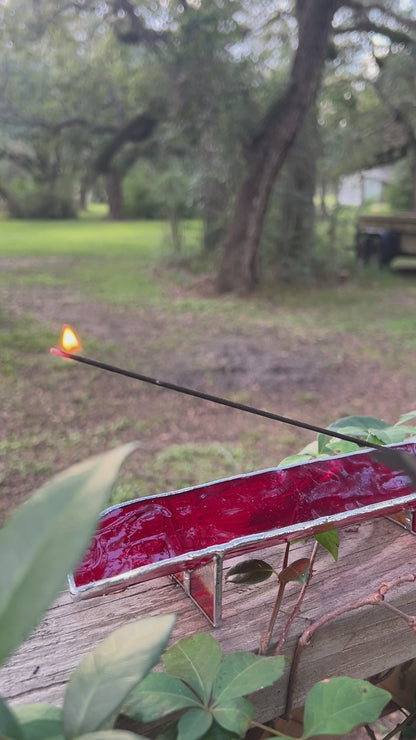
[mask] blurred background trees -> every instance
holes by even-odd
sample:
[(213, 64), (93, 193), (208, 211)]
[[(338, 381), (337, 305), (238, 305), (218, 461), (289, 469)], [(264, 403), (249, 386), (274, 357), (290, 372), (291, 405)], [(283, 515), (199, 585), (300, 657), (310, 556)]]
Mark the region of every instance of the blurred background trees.
[(219, 291), (251, 291), (267, 269), (284, 278), (321, 268), (320, 251), (324, 242), (333, 245), (340, 216), (337, 194), (341, 177), (375, 166), (397, 163), (397, 176), (387, 190), (393, 208), (411, 209), (416, 207), (416, 115), (415, 111), (416, 47), (416, 11), (411, 0), (385, 0), (381, 2), (326, 0), (278, 0), (253, 4), (246, 0), (29, 0), (1, 0), (0, 7), (2, 34), (0, 45), (0, 197), (10, 216), (21, 218), (73, 218), (92, 199), (107, 202), (109, 218), (161, 218), (170, 220), (173, 248), (180, 250), (180, 223), (183, 218), (200, 218), (204, 226), (201, 248), (216, 261)]

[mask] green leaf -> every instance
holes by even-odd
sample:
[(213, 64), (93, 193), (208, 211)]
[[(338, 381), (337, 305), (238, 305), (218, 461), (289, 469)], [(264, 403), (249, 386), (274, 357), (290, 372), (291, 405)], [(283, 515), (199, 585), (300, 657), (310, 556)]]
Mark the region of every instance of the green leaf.
[(268, 579), (275, 572), (272, 566), (265, 561), (260, 559), (250, 559), (241, 562), (230, 568), (226, 576), (226, 581), (237, 584), (254, 584), (262, 582)]
[(218, 674), (214, 689), (215, 704), (227, 702), (231, 699), (242, 697), (272, 684), (282, 676), (286, 660), (282, 656), (274, 657), (267, 657), (259, 656), (249, 653), (239, 652), (241, 653), (231, 653), (225, 657)]
[[(370, 429), (373, 431), (387, 428), (391, 426), (386, 422), (377, 418), (368, 416), (347, 416), (339, 419), (328, 426), (328, 430), (338, 431), (344, 434), (362, 439), (367, 441)], [(320, 454), (327, 452), (334, 454), (329, 445), (332, 444), (333, 440), (330, 435), (318, 434), (318, 450)]]
[(25, 740), (23, 730), (16, 715), (8, 706), (0, 696), (0, 738), (10, 738), (10, 740)]
[(208, 705), (214, 682), (221, 664), (222, 652), (219, 644), (208, 634), (201, 633), (191, 637), (182, 639), (166, 652), (163, 659), (166, 672), (181, 679), (190, 686), (201, 699), (202, 703)]
[(383, 430), (377, 430), (377, 436), (382, 444), (394, 444), (399, 443), (403, 441), (408, 437), (412, 435), (416, 434), (416, 428), (407, 426), (393, 426)]
[(103, 730), (95, 732), (84, 734), (77, 737), (77, 740), (149, 740), (145, 736), (139, 735), (135, 733), (124, 730), (109, 729), (111, 730)]
[(172, 722), (166, 727), (164, 727), (162, 731), (157, 736), (156, 740), (176, 740), (177, 736), (177, 722)]
[(46, 703), (36, 703), (38, 704), (20, 705), (15, 708), (15, 712), (23, 729), (25, 737), (31, 740), (64, 740), (64, 735), (62, 721), (62, 711), (59, 707)]
[(322, 434), (318, 434), (317, 440), (318, 442), (318, 450), (319, 456), (325, 456), (323, 455), (334, 454), (329, 450), (331, 449), (327, 450), (327, 445), (331, 443), (331, 437), (327, 435)]
[(344, 431), (347, 429), (354, 429), (358, 435), (366, 435), (369, 429), (377, 430), (384, 429), (390, 426), (390, 424), (378, 418), (369, 416), (357, 416), (353, 415), (353, 416), (342, 417), (328, 427), (329, 430)]
[(299, 453), (292, 455), (285, 458), (279, 463), (279, 467), (300, 464), (311, 461), (317, 457), (316, 455), (307, 453)]
[(374, 722), (392, 696), (385, 690), (378, 688), (363, 680), (339, 677), (315, 684), (307, 696), (305, 705), (303, 738), (324, 734), (346, 734), (359, 724)]
[(336, 562), (338, 561), (339, 543), (339, 532), (335, 529), (332, 528), (327, 530), (319, 532), (314, 535), (318, 543), (328, 551)]
[(416, 419), (416, 410), (404, 414), (400, 416), (399, 420), (396, 423), (396, 425), (399, 425), (412, 419)]
[(211, 713), (202, 708), (196, 708), (188, 711), (180, 718), (177, 724), (177, 740), (199, 740), (209, 729), (213, 721), (213, 718)]
[(284, 583), (293, 582), (306, 583), (309, 573), (310, 564), (310, 560), (306, 558), (302, 558), (295, 561), (281, 571), (279, 575), (279, 580)]
[(213, 715), (216, 721), (225, 729), (236, 734), (239, 737), (244, 737), (248, 729), (254, 713), (254, 708), (250, 701), (241, 698), (229, 699), (228, 701), (220, 703), (213, 708)]
[(0, 533), (0, 664), (8, 657), (35, 626), (64, 584), (66, 574), (76, 567), (95, 529), (99, 514), (107, 501), (121, 464), (137, 445), (127, 444), (73, 466), (47, 483), (12, 516)]
[(328, 442), (325, 449), (330, 452), (334, 455), (339, 455), (354, 452), (360, 449), (359, 445), (355, 443), (343, 440), (333, 439), (333, 441)]
[(369, 434), (366, 439), (366, 441), (370, 444), (383, 445), (384, 443), (381, 437), (382, 432), (379, 433), (381, 434), (374, 435), (376, 434), (369, 433)]
[(184, 708), (202, 706), (196, 696), (181, 679), (166, 673), (150, 673), (131, 693), (123, 705), (122, 712), (133, 719), (139, 719), (144, 722), (151, 722), (159, 718), (167, 716), (171, 713)]
[(213, 723), (207, 733), (205, 733), (201, 740), (236, 740), (236, 734), (227, 730), (219, 724), (214, 719)]
[(84, 658), (71, 677), (64, 696), (63, 717), (66, 737), (72, 738), (84, 733), (92, 732), (104, 728), (106, 723), (119, 708), (130, 692), (159, 660), (161, 654), (167, 643), (175, 621), (175, 615), (164, 615), (141, 620), (132, 624), (125, 625), (109, 635), (102, 643)]
[(309, 454), (314, 457), (318, 456), (318, 443), (317, 439), (309, 443), (304, 447), (300, 450), (300, 454)]

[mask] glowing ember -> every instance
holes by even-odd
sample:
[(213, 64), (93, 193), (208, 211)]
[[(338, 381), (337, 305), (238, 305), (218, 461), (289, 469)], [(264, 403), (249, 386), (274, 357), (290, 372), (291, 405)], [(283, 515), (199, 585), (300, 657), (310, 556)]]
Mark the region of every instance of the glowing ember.
[(60, 342), (60, 347), (66, 352), (73, 353), (81, 350), (81, 344), (76, 334), (70, 326), (64, 325), (62, 330)]

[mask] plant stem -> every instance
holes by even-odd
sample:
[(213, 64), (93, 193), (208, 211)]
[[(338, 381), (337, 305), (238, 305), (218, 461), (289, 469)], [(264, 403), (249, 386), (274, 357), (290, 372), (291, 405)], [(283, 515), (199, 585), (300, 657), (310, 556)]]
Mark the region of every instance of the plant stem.
[(404, 620), (410, 628), (416, 631), (416, 617), (412, 615), (409, 615), (404, 612), (388, 602), (382, 601), (381, 605), (388, 609)]
[[(389, 582), (382, 582), (377, 591), (359, 599), (356, 601), (333, 610), (322, 617), (307, 628), (299, 638), (292, 661), (288, 684), (286, 705), (284, 717), (289, 715), (292, 707), (296, 677), (300, 661), (304, 648), (308, 645), (316, 630), (337, 617), (366, 606), (370, 606), (383, 605), (385, 595), (390, 590), (405, 583), (416, 581), (416, 574), (411, 573), (405, 576), (398, 577)], [(412, 618), (402, 614), (399, 615), (404, 617), (411, 628), (414, 629), (411, 622)]]
[[(266, 655), (268, 651), (274, 627), (281, 604), (286, 584), (285, 582), (280, 582), (275, 603), (269, 622), (267, 629), (261, 641), (259, 649), (259, 655)], [(290, 545), (288, 541), (286, 544), (283, 562), (281, 571), (287, 567), (289, 557)]]
[(304, 597), (312, 576), (314, 562), (319, 545), (319, 544), (316, 540), (311, 555), (308, 576), (306, 582), (303, 584), (297, 600), (293, 610), (286, 623), (276, 649), (275, 654), (279, 654), (285, 642), (291, 626), (301, 607)]
[(377, 740), (377, 739), (376, 735), (372, 729), (369, 725), (365, 725), (365, 730), (371, 740)]
[(254, 727), (264, 730), (271, 734), (273, 736), (287, 738), (288, 736), (266, 725), (256, 722), (253, 719), (251, 722), (251, 726)]

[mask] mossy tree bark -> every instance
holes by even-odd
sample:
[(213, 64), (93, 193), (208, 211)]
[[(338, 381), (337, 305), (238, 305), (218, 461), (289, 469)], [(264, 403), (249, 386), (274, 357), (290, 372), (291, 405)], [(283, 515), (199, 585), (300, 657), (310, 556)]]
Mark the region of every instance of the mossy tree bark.
[(272, 189), (277, 176), (293, 144), (307, 113), (317, 94), (331, 30), (331, 24), (335, 12), (341, 4), (340, 0), (297, 0), (298, 46), (293, 63), (288, 85), (283, 95), (272, 104), (264, 120), (261, 132), (248, 144), (246, 175), (237, 193), (234, 209), (218, 275), (217, 285), (219, 292), (236, 292), (243, 294), (253, 289), (258, 279), (257, 265), (258, 255), (265, 217)]

